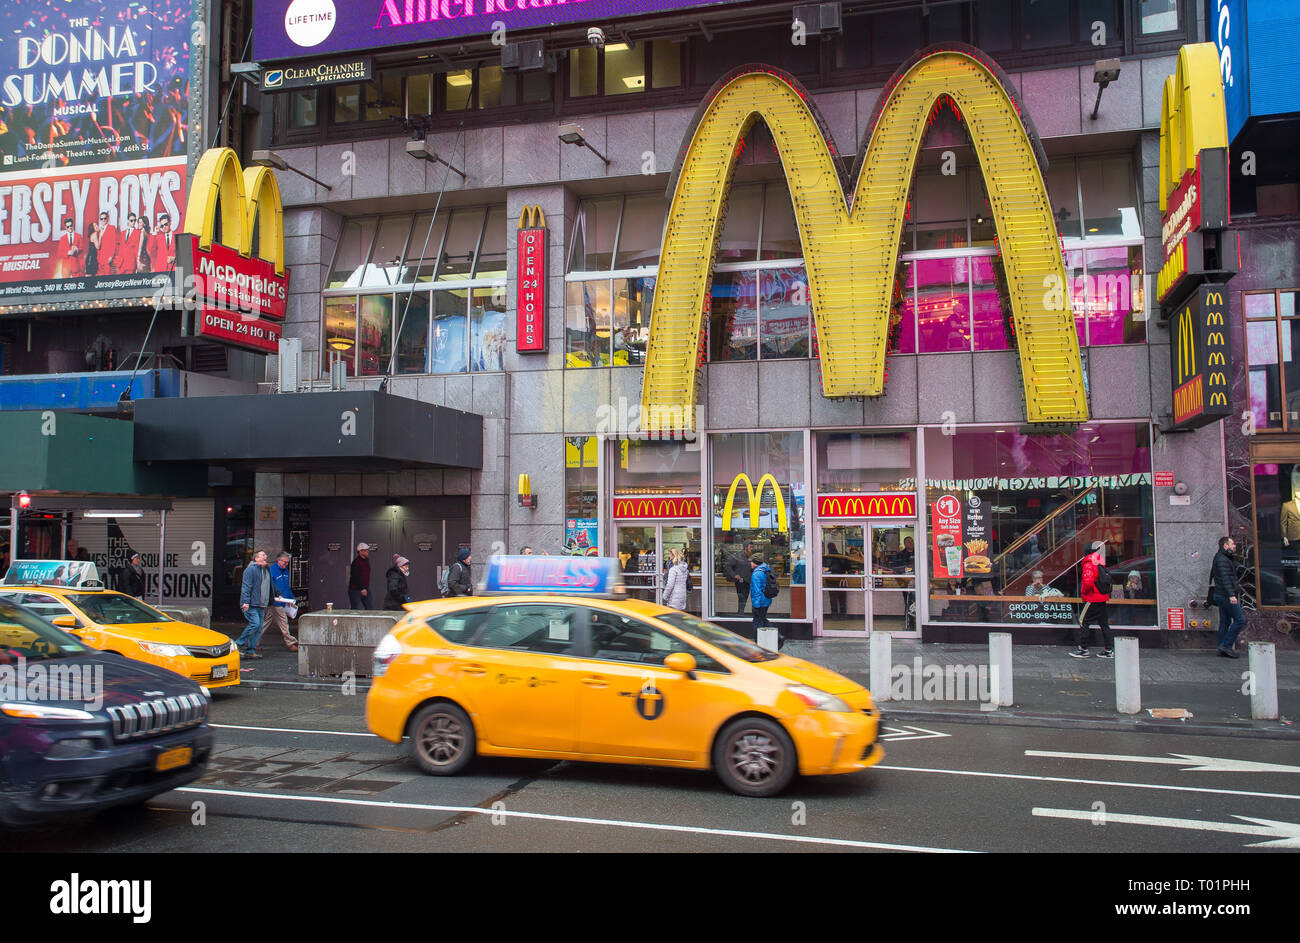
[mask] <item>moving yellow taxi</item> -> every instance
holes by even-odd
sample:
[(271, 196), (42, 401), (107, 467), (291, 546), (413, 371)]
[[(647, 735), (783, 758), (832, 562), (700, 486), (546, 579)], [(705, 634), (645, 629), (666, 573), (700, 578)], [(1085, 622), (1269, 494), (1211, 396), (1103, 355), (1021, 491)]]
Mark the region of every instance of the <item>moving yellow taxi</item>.
[(232, 641), (221, 633), (176, 620), (128, 595), (103, 588), (92, 563), (66, 563), (56, 572), (50, 565), (38, 572), (38, 565), (49, 561), (16, 561), (0, 585), (0, 598), (20, 604), (73, 635), (88, 646), (165, 668), (211, 689), (233, 686), (240, 683), (240, 657)]
[(365, 706), (369, 730), (394, 744), (409, 736), (413, 758), (425, 772), (444, 776), (461, 772), (477, 754), (712, 769), (729, 788), (748, 797), (780, 793), (795, 776), (849, 773), (877, 764), (885, 755), (877, 740), (881, 719), (866, 688), (817, 665), (769, 651), (697, 617), (653, 603), (624, 599), (616, 560), (608, 558), (494, 557), (485, 580), (486, 595), (414, 603), (374, 651), (374, 680)]

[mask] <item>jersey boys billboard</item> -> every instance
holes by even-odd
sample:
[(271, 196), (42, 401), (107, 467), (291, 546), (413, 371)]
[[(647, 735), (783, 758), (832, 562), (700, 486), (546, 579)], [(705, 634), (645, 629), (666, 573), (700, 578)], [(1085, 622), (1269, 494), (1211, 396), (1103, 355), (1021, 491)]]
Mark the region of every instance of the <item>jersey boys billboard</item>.
[(190, 72), (191, 0), (29, 0), (0, 4), (0, 144), (0, 305), (73, 300), (80, 292), (145, 297), (152, 293), (150, 273), (170, 273), (184, 201)]
[(254, 58), (263, 61), (352, 51), (396, 45), (433, 42), (452, 38), (489, 35), (501, 24), (508, 30), (523, 30), (595, 20), (605, 22), (614, 18), (723, 5), (739, 0), (259, 0), (255, 5)]

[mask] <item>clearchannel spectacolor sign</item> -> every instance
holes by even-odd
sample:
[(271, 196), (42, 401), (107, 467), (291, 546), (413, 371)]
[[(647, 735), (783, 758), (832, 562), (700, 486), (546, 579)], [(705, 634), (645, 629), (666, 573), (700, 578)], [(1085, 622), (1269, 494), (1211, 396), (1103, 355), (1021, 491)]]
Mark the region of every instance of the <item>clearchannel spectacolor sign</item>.
[(337, 53), (492, 34), (499, 22), (508, 30), (525, 30), (577, 23), (732, 4), (740, 0), (259, 0), (255, 7), (254, 56), (261, 61)]

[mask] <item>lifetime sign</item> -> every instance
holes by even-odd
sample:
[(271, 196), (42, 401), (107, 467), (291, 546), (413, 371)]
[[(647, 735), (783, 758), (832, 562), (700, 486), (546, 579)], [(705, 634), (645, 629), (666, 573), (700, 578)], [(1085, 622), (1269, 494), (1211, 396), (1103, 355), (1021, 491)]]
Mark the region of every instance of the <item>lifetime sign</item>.
[(1222, 285), (1204, 285), (1171, 317), (1171, 377), (1173, 384), (1174, 426), (1191, 430), (1230, 415), (1229, 401), (1230, 354), (1228, 340), (1226, 291)]
[(935, 106), (949, 102), (963, 119), (982, 168), (1000, 240), (1019, 351), (1027, 420), (1032, 423), (1079, 423), (1089, 416), (1076, 330), (1053, 212), (1042, 176), (1046, 161), (1008, 78), (978, 50), (961, 44), (946, 44), (922, 50), (888, 82), (877, 106), (847, 200), (839, 163), (840, 156), (807, 90), (792, 75), (768, 66), (744, 65), (721, 80), (698, 110), (670, 184), (671, 203), (663, 237), (642, 393), (643, 411), (653, 421), (693, 424), (700, 379), (699, 354), (712, 270), (733, 172), (746, 132), (761, 118), (773, 136), (789, 185), (804, 254), (820, 352), (823, 393), (828, 399), (882, 395), (900, 240), (909, 206), (914, 165)]
[(527, 206), (521, 213), (518, 232), (517, 283), (517, 352), (545, 352), (547, 348), (547, 232), (544, 214), (539, 206)]

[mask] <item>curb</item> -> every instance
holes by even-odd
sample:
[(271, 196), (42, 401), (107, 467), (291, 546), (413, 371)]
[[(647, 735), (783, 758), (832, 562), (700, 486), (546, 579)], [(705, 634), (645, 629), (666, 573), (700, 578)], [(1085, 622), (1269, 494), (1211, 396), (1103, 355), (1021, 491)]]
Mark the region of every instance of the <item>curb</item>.
[[(242, 679), (239, 686), (246, 686), (254, 688), (323, 691), (340, 691), (344, 682), (306, 681), (278, 681), (262, 679)], [(357, 694), (368, 690), (372, 686), (368, 683), (363, 685), (358, 683), (356, 687)]]
[(1160, 723), (1147, 720), (1094, 717), (1071, 715), (1040, 715), (991, 712), (951, 712), (912, 710), (891, 710), (886, 706), (889, 702), (877, 703), (885, 723), (892, 719), (936, 722), (1074, 729), (1118, 730), (1133, 733), (1162, 733), (1209, 736), (1231, 736), (1257, 739), (1300, 740), (1300, 727), (1263, 727), (1248, 723), (1190, 724), (1184, 722)]

